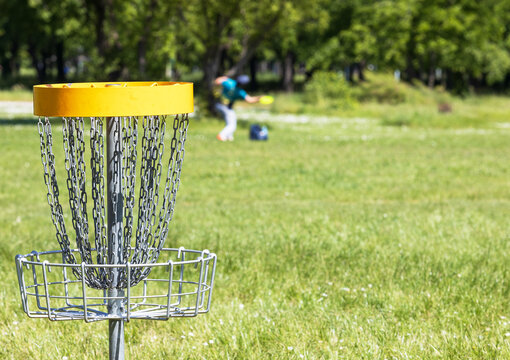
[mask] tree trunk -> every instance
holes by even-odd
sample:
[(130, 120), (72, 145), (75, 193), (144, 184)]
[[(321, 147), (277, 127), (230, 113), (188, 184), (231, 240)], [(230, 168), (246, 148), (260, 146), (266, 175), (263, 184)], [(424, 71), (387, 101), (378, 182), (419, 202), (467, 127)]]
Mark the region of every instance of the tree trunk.
[(44, 83), (46, 80), (46, 59), (43, 53), (41, 56), (41, 60), (39, 57), (37, 53), (37, 51), (33, 45), (31, 45), (28, 50), (31, 57), (33, 67), (36, 69), (39, 84), (40, 83)]
[(235, 76), (240, 74), (245, 65), (249, 62), (260, 45), (269, 35), (278, 22), (283, 13), (283, 2), (282, 2), (277, 13), (265, 23), (263, 27), (264, 31), (261, 32), (254, 36), (250, 37), (247, 34), (242, 41), (243, 45), (239, 59), (233, 67), (227, 71), (226, 76)]
[(151, 0), (147, 14), (145, 17), (144, 22), (143, 30), (137, 46), (138, 50), (138, 64), (140, 76), (143, 77), (145, 76), (146, 68), (146, 62), (147, 42), (148, 38), (151, 33), (151, 26), (155, 11), (157, 11), (158, 4), (158, 0)]
[(352, 82), (350, 83), (354, 82), (354, 78), (355, 74), (357, 75), (359, 83), (360, 82), (365, 81), (365, 78), (363, 70), (364, 70), (364, 61), (360, 61), (362, 62), (358, 62), (352, 63), (349, 67), (347, 81)]
[(243, 47), (239, 59), (225, 74), (230, 77), (234, 77), (241, 74), (243, 69), (251, 59), (257, 48), (262, 39), (258, 40), (254, 43), (251, 42), (247, 34), (243, 40)]
[(410, 83), (416, 78), (417, 74), (416, 70), (414, 66), (413, 61), (416, 57), (416, 35), (415, 30), (418, 26), (418, 18), (414, 15), (411, 20), (410, 29), (410, 35), (408, 40), (406, 44), (406, 66), (405, 70), (403, 74), (406, 81)]
[(364, 73), (364, 71), (366, 64), (365, 60), (361, 60), (358, 64), (358, 77), (360, 82), (362, 82), (366, 80)]
[(295, 63), (295, 56), (292, 51), (288, 51), (284, 58), (283, 75), (282, 84), (285, 91), (290, 93), (294, 91), (294, 79), (295, 71), (294, 67)]
[(444, 69), (442, 69), (441, 78), (441, 84), (444, 90), (445, 89), (446, 91), (447, 87), (447, 71)]
[(57, 42), (56, 47), (56, 56), (57, 62), (56, 60), (57, 68), (57, 80), (60, 82), (64, 82), (66, 77), (65, 71), (64, 52), (64, 44), (62, 40), (61, 40)]
[(352, 83), (352, 69), (350, 65), (344, 68), (344, 76), (347, 82)]
[(95, 30), (96, 47), (98, 51), (100, 57), (104, 57), (108, 47), (107, 39), (105, 33), (106, 6), (105, 1), (103, 0), (96, 0), (92, 2), (94, 6), (95, 20), (94, 26)]
[(435, 68), (436, 62), (436, 56), (435, 52), (430, 52), (429, 55), (429, 70), (427, 78), (427, 84), (429, 88), (433, 88), (435, 86), (436, 78), (436, 72)]
[(412, 63), (413, 59), (412, 56), (408, 56), (406, 59), (405, 79), (407, 82), (411, 83), (414, 78), (415, 80), (416, 76), (416, 71), (413, 64)]
[(310, 69), (306, 71), (305, 72), (305, 83), (311, 80), (315, 71), (317, 70), (315, 69)]
[(17, 40), (13, 40), (11, 44), (11, 55), (8, 59), (6, 63), (7, 67), (6, 66), (7, 73), (10, 76), (16, 76), (18, 73), (18, 61), (19, 43)]
[(146, 65), (146, 44), (147, 40), (146, 40), (145, 36), (142, 36), (138, 42), (137, 50), (138, 54), (138, 68), (139, 74), (141, 77), (145, 77)]
[(214, 49), (207, 49), (203, 64), (203, 82), (205, 85), (206, 96), (207, 100), (208, 108), (211, 112), (214, 111), (215, 98), (213, 90), (214, 88), (214, 81), (219, 74), (218, 74), (220, 63), (222, 50), (223, 49), (219, 48)]
[(251, 84), (251, 88), (254, 90), (257, 90), (258, 88), (257, 75), (257, 65), (258, 63), (256, 58), (254, 56), (250, 61), (249, 65), (250, 71)]
[(85, 2), (88, 11), (95, 15), (90, 17), (94, 19), (95, 38), (96, 48), (97, 48), (101, 67), (104, 68), (114, 65), (112, 70), (106, 76), (109, 82), (117, 80), (121, 77), (128, 77), (126, 66), (125, 68), (124, 60), (117, 55), (122, 51), (122, 46), (119, 40), (119, 34), (115, 27), (116, 21), (116, 13), (113, 7), (115, 0), (89, 0)]
[(435, 71), (434, 67), (430, 66), (428, 77), (427, 84), (429, 88), (433, 88), (435, 85), (436, 78), (435, 75)]
[(2, 62), (0, 65), (2, 73), (2, 78), (5, 79), (9, 78), (11, 75), (9, 63), (9, 59), (8, 58), (4, 58), (3, 57)]

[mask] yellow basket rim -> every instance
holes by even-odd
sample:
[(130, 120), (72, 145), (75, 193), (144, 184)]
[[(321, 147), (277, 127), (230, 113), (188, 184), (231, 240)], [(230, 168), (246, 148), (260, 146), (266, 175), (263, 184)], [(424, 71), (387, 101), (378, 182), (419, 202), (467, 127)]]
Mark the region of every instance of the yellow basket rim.
[(99, 82), (50, 84), (34, 85), (33, 92), (34, 115), (52, 117), (83, 117), (165, 115), (189, 113), (194, 112), (193, 101), (193, 83), (185, 82), (153, 81), (148, 82)]

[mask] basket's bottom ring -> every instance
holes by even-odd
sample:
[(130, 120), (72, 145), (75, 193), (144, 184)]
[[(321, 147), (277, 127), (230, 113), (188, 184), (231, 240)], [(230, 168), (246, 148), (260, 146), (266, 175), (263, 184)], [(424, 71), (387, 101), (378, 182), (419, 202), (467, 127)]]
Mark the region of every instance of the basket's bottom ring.
[[(168, 261), (151, 264), (134, 264), (108, 265), (86, 264), (62, 264), (62, 251), (33, 252), (29, 254), (16, 256), (16, 264), (22, 305), (25, 312), (29, 317), (40, 318), (47, 318), (53, 321), (60, 320), (83, 320), (87, 322), (106, 320), (129, 320), (133, 319), (166, 320), (172, 317), (192, 317), (209, 311), (211, 301), (216, 265), (216, 255), (206, 250), (202, 251), (185, 249), (162, 248), (159, 260), (168, 259)], [(84, 274), (91, 268), (106, 272), (112, 269), (122, 269), (126, 271), (128, 284), (131, 272), (139, 268), (150, 268), (150, 274), (136, 286), (113, 292), (106, 290), (94, 289), (87, 286), (83, 275), (78, 279), (74, 274)], [(120, 304), (122, 310), (109, 314), (108, 303), (116, 302)]]

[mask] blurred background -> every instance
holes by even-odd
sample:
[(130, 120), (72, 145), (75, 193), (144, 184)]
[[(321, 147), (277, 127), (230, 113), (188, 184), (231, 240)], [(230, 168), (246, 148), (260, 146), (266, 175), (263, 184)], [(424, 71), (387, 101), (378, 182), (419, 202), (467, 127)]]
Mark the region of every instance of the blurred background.
[[(261, 91), (276, 90), (288, 92), (299, 91), (317, 72), (327, 70), (342, 75), (339, 83), (358, 84), (367, 79), (367, 72), (386, 73), (389, 79), (433, 88), (437, 87), (457, 94), (506, 91), (510, 82), (510, 1), (442, 0), (315, 0), (262, 0), (258, 1), (232, 0), (130, 0), (0, 0), (0, 87), (4, 89), (30, 88), (35, 83), (58, 82), (132, 80), (191, 80), (199, 83), (198, 89), (212, 104), (212, 80), (219, 75), (250, 74), (252, 81), (249, 90)], [(364, 93), (353, 96), (365, 100), (368, 96), (384, 101), (384, 93)], [(397, 94), (388, 90), (392, 101), (399, 101)]]

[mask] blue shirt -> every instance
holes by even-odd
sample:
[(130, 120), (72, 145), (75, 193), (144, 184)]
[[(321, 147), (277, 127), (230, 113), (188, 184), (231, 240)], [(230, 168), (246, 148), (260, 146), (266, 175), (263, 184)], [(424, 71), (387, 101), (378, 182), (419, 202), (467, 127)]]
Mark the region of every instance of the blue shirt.
[(237, 82), (234, 80), (229, 78), (223, 82), (222, 83), (222, 94), (229, 102), (231, 106), (236, 100), (243, 100), (245, 99), (247, 95), (246, 91), (238, 87), (237, 86)]

